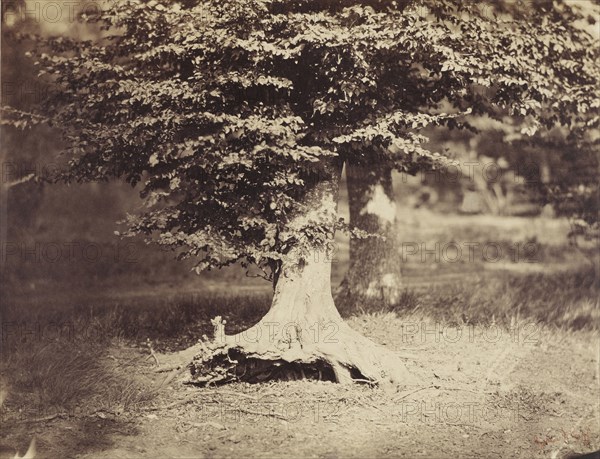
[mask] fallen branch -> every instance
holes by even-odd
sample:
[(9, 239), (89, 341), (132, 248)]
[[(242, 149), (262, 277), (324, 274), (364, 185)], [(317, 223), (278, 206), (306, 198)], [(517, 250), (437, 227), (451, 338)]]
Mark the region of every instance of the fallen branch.
[(101, 409), (95, 411), (91, 413), (83, 414), (72, 414), (65, 412), (57, 413), (50, 415), (44, 417), (38, 418), (25, 419), (24, 422), (31, 423), (35, 423), (46, 422), (51, 421), (57, 418), (65, 419), (72, 418), (83, 418), (96, 417), (102, 414), (102, 415), (107, 414), (117, 417), (120, 414), (110, 411)]
[(52, 415), (51, 415), (40, 418), (28, 419), (25, 421), (28, 422), (32, 423), (47, 422), (53, 420), (60, 417), (61, 418), (68, 417), (67, 413), (57, 413)]
[(160, 367), (155, 370), (153, 370), (157, 373), (164, 373), (183, 369), (184, 365), (182, 364), (178, 364), (176, 365), (172, 365), (164, 367)]
[(289, 419), (285, 416), (274, 412), (261, 412), (247, 409), (240, 407), (236, 407), (236, 409), (243, 413), (262, 416), (269, 417), (274, 417), (278, 419), (285, 420)]
[(252, 400), (255, 401), (257, 400), (257, 397), (240, 392), (231, 391), (223, 390), (219, 390), (213, 393), (216, 395), (221, 395), (221, 394), (235, 397), (237, 396), (247, 398)]

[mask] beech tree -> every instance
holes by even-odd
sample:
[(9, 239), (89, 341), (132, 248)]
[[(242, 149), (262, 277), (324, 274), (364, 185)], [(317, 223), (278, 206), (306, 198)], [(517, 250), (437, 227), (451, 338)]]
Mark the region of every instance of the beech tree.
[[(5, 110), (17, 126), (46, 121), (64, 132), (68, 166), (56, 180), (84, 181), (120, 178), (139, 188), (148, 209), (130, 218), (128, 234), (143, 234), (156, 243), (171, 247), (182, 257), (196, 257), (198, 271), (239, 263), (245, 266), (257, 265), (269, 273), (275, 287), (271, 308), (261, 321), (241, 334), (227, 336), (220, 318), (215, 318), (215, 340), (200, 342), (192, 366), (192, 380), (201, 384), (239, 379), (253, 381), (293, 374), (342, 382), (402, 383), (409, 376), (400, 356), (360, 335), (343, 322), (333, 302), (330, 280), (332, 243), (335, 230), (345, 229), (362, 238), (373, 237), (340, 221), (336, 211), (340, 175), (344, 163), (377, 171), (388, 168), (409, 172), (448, 164), (453, 159), (427, 149), (423, 129), (434, 125), (465, 127), (464, 116), (505, 110), (523, 117), (524, 128), (531, 130), (576, 122), (579, 112), (599, 108), (595, 95), (598, 73), (596, 49), (588, 35), (569, 26), (570, 7), (560, 2), (540, 2), (546, 13), (534, 21), (493, 11), (489, 4), (449, 0), (402, 1), (262, 0), (126, 0), (110, 4), (99, 16), (87, 18), (105, 30), (102, 40), (40, 39), (33, 54), (41, 70), (55, 84), (53, 94), (34, 114)], [(357, 191), (371, 180), (349, 173)], [(390, 195), (385, 181), (375, 199)], [(391, 212), (377, 215), (391, 221)]]

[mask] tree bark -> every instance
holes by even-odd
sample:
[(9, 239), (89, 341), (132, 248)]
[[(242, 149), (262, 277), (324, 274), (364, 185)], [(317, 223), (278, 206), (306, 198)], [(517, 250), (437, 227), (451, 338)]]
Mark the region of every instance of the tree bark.
[(350, 226), (369, 233), (381, 235), (382, 237), (359, 238), (350, 236), (350, 264), (348, 272), (341, 284), (336, 297), (337, 301), (352, 309), (368, 303), (376, 302), (378, 306), (388, 307), (397, 305), (402, 291), (400, 250), (398, 250), (397, 237), (395, 233), (396, 205), (392, 181), (392, 168), (385, 166), (368, 168), (360, 166), (348, 165), (346, 170), (349, 200)]
[[(333, 380), (342, 383), (349, 383), (358, 380), (376, 383), (399, 383), (408, 381), (404, 363), (398, 355), (375, 343), (351, 329), (342, 319), (334, 304), (331, 289), (331, 257), (318, 245), (313, 250), (303, 251), (297, 248), (288, 253), (282, 262), (270, 310), (259, 323), (237, 335), (225, 335), (223, 323), (218, 316), (214, 321), (215, 337), (213, 342), (200, 344), (200, 350), (191, 364), (192, 374), (191, 382), (202, 384), (241, 380), (256, 382), (269, 379), (309, 378)], [(309, 211), (299, 213), (290, 221), (289, 230), (293, 234), (308, 221), (326, 222), (331, 229), (327, 236), (328, 242), (333, 242), (334, 224), (337, 217), (337, 199), (341, 166), (337, 160), (327, 165), (330, 175), (315, 185), (306, 195), (303, 203)]]

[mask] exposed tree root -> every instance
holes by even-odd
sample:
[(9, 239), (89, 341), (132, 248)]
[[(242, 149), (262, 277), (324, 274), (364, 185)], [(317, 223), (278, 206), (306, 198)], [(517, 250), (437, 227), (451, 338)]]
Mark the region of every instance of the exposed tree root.
[(331, 295), (331, 263), (333, 259), (330, 247), (333, 243), (334, 230), (337, 219), (337, 203), (341, 161), (337, 159), (325, 164), (325, 175), (303, 196), (303, 204), (286, 226), (287, 236), (301, 236), (308, 223), (316, 221), (330, 227), (330, 232), (324, 236), (329, 244), (315, 242), (311, 249), (303, 242), (292, 248), (282, 259), (275, 278), (273, 300), (270, 309), (260, 322), (249, 329), (236, 335), (225, 335), (223, 322), (220, 317), (214, 318), (215, 337), (213, 341), (204, 340), (191, 363), (191, 382), (198, 384), (213, 384), (236, 380), (255, 382), (277, 379), (294, 379), (301, 378), (330, 380), (345, 384), (361, 381), (377, 384), (406, 384), (411, 380), (404, 363), (398, 355), (366, 338), (353, 330), (342, 320)]
[[(253, 383), (271, 380), (288, 380), (305, 379), (333, 381), (344, 384), (363, 382), (375, 384), (407, 384), (412, 381), (404, 363), (399, 356), (382, 346), (376, 344), (353, 330), (341, 321), (335, 326), (336, 333), (329, 338), (310, 339), (314, 327), (287, 327), (288, 331), (295, 330), (291, 333), (278, 333), (264, 337), (258, 331), (263, 321), (246, 331), (237, 335), (224, 335), (223, 326), (218, 316), (214, 321), (216, 336), (214, 340), (203, 344), (201, 350), (194, 358), (191, 364), (191, 383), (203, 385), (224, 383), (234, 381), (244, 381)], [(248, 339), (252, 336), (261, 338)], [(333, 328), (331, 324), (325, 328)]]

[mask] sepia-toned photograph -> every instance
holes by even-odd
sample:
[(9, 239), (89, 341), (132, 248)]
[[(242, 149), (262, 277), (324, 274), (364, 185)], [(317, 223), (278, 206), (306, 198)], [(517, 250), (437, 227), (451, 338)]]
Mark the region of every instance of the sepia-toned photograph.
[(309, 459), (449, 458), (600, 459), (600, 0), (1, 0), (0, 203), (0, 459)]

